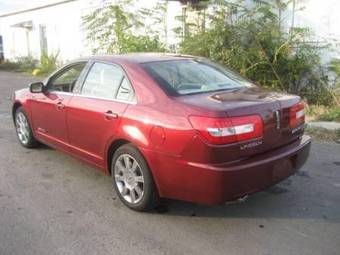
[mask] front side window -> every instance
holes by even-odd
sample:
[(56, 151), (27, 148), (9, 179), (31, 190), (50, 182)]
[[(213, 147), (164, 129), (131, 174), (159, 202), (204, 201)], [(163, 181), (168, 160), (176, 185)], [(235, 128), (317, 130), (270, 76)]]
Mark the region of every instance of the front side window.
[(95, 63), (91, 68), (83, 85), (81, 93), (82, 95), (102, 98), (107, 99), (114, 99), (129, 100), (131, 95), (133, 91), (128, 82), (126, 86), (127, 81), (123, 71), (122, 71), (120, 67), (111, 64), (99, 63)]
[(75, 85), (86, 64), (86, 62), (81, 62), (83, 63), (74, 64), (51, 79), (48, 85), (48, 90), (51, 91), (72, 92)]
[(213, 91), (226, 90), (254, 86), (249, 81), (237, 74), (227, 69), (223, 69), (219, 67), (200, 61), (188, 59), (180, 60), (164, 61), (144, 63), (143, 65), (147, 72), (166, 90), (175, 94), (183, 95), (187, 94), (208, 92)]

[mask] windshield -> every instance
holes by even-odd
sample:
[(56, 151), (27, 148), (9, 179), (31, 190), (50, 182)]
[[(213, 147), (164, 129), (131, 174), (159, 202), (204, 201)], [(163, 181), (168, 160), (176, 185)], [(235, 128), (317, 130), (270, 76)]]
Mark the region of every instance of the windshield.
[(227, 69), (200, 61), (188, 59), (183, 60), (164, 61), (144, 63), (143, 65), (146, 70), (161, 86), (172, 94), (183, 95), (195, 93), (200, 93), (223, 90), (231, 90), (240, 88), (253, 86), (253, 84), (239, 75)]

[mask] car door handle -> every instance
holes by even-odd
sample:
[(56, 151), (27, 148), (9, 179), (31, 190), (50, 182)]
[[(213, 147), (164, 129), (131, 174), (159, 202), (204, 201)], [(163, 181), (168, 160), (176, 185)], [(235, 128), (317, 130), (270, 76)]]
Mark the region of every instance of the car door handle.
[(110, 110), (109, 110), (103, 115), (105, 115), (105, 119), (109, 120), (118, 118), (118, 114), (115, 113)]
[(62, 102), (58, 102), (56, 105), (57, 109), (60, 110), (64, 109), (65, 107), (65, 106)]

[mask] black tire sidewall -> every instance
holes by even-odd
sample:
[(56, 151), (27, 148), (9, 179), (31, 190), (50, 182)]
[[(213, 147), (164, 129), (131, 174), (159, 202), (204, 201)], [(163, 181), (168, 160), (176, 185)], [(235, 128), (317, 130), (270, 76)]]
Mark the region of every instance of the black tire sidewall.
[[(138, 211), (147, 211), (151, 210), (155, 207), (158, 200), (158, 194), (149, 168), (146, 161), (139, 151), (131, 144), (127, 144), (117, 149), (117, 150), (113, 156), (111, 167), (111, 172), (113, 185), (116, 192), (120, 199), (125, 205), (131, 209)], [(144, 177), (144, 193), (142, 199), (138, 203), (134, 204), (130, 203), (123, 198), (119, 191), (115, 181), (114, 170), (115, 163), (118, 157), (123, 154), (128, 154), (132, 156), (138, 163), (140, 167)]]

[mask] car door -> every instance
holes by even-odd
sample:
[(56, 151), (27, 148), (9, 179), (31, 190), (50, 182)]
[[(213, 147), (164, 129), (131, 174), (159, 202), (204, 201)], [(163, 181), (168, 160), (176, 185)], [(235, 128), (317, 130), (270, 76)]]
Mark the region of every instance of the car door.
[(74, 96), (69, 102), (67, 118), (69, 138), (73, 153), (79, 156), (85, 160), (101, 167), (104, 166), (105, 150), (107, 142), (113, 137), (119, 125), (122, 116), (129, 103), (134, 103), (134, 93), (126, 75), (121, 67), (115, 64), (99, 62), (94, 62), (89, 71), (79, 94)]
[(43, 93), (35, 94), (30, 102), (30, 105), (32, 116), (33, 127), (37, 138), (50, 145), (64, 150), (68, 150), (68, 138), (66, 122), (66, 113), (69, 102), (72, 97), (75, 84), (79, 81), (87, 62), (80, 62), (69, 65), (51, 77), (47, 82), (46, 86)]

